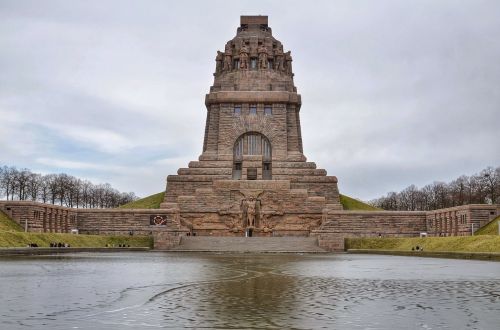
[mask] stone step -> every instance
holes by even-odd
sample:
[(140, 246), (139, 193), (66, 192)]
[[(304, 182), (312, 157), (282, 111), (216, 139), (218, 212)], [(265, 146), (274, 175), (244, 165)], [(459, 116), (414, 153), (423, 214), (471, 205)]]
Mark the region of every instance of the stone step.
[(170, 250), (176, 251), (209, 252), (245, 252), (266, 253), (279, 252), (283, 253), (287, 252), (294, 253), (320, 253), (326, 251), (318, 246), (318, 242), (316, 237), (224, 237), (202, 236), (183, 236), (179, 245)]

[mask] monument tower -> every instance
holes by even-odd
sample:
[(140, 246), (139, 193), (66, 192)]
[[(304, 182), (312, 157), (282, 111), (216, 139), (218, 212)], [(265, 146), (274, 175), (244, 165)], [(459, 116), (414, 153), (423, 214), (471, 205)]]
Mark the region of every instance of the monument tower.
[(177, 175), (168, 175), (165, 199), (161, 208), (175, 210), (181, 225), (198, 235), (233, 235), (282, 236), (293, 235), (306, 236), (320, 225), (323, 212), (342, 209), (339, 199), (336, 176), (327, 176), (325, 170), (316, 168), (315, 163), (306, 161), (303, 151), (300, 120), (301, 98), (294, 84), (291, 51), (285, 52), (282, 43), (274, 38), (266, 16), (241, 16), (241, 23), (234, 38), (227, 42), (223, 52), (217, 50), (214, 82), (205, 98), (207, 113), (202, 155), (198, 161), (189, 162), (189, 167), (179, 169)]

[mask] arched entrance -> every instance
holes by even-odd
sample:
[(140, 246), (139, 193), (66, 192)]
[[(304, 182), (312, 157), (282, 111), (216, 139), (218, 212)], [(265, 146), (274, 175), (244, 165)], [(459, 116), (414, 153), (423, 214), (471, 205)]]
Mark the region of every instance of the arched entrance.
[(246, 170), (247, 180), (254, 180), (258, 179), (258, 170), (253, 161), (251, 166), (244, 166), (245, 156), (255, 156), (262, 155), (261, 171), (263, 180), (272, 180), (272, 148), (268, 138), (262, 134), (255, 132), (250, 132), (242, 135), (236, 140), (233, 151), (233, 179), (239, 180), (242, 176), (243, 171)]

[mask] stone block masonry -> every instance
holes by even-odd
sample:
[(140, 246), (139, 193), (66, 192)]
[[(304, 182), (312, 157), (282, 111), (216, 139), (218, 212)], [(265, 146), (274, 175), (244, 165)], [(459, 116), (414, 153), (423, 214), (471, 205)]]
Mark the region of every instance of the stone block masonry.
[[(323, 200), (306, 197), (309, 213), (297, 214), (282, 220), (278, 211), (266, 209), (262, 212), (263, 218), (257, 220), (266, 221), (266, 226), (272, 226), (274, 215), (281, 219), (269, 230), (261, 229), (260, 236), (317, 236), (319, 246), (327, 250), (334, 251), (343, 250), (344, 237), (415, 237), (424, 232), (431, 236), (439, 236), (435, 229), (436, 223), (442, 228), (448, 228), (448, 231), (442, 231), (441, 236), (450, 236), (471, 235), (472, 224), (477, 224), (477, 230), (500, 214), (500, 205), (487, 205), (477, 204), (424, 212), (418, 211), (399, 212), (389, 211), (340, 211), (332, 209), (318, 215)], [(0, 209), (23, 227), (27, 223), (29, 232), (69, 232), (75, 228), (82, 234), (119, 235), (154, 235), (156, 248), (167, 249), (178, 244), (180, 237), (194, 234), (205, 236), (237, 236), (234, 231), (228, 234), (226, 225), (221, 225), (218, 220), (211, 222), (207, 211), (189, 215), (194, 221), (200, 221), (199, 227), (189, 226), (178, 219), (176, 210), (152, 209), (75, 209), (34, 202), (12, 201), (0, 201)], [(234, 188), (243, 189), (237, 183), (250, 191), (261, 189), (257, 181), (250, 182), (229, 180), (217, 183), (224, 189), (228, 184)], [(468, 230), (455, 231), (453, 225), (445, 227), (445, 218), (456, 215), (465, 222), (459, 224)], [(273, 183), (281, 187), (274, 192), (279, 194), (281, 189), (287, 190), (289, 183), (277, 181)], [(229, 207), (224, 215), (229, 219), (235, 219)], [(304, 192), (296, 191), (297, 198), (305, 198)], [(312, 222), (319, 224), (315, 228), (306, 227)], [(206, 192), (206, 196), (210, 196), (211, 192)], [(230, 201), (232, 196), (225, 196)], [(274, 182), (266, 182), (269, 186)]]
[(28, 231), (33, 232), (62, 233), (69, 233), (76, 228), (80, 234), (113, 235), (152, 235), (156, 232), (169, 231), (181, 235), (188, 231), (182, 229), (175, 211), (176, 210), (142, 209), (75, 209), (34, 202), (18, 201), (0, 201), (0, 209), (12, 219), (22, 226), (28, 225)]

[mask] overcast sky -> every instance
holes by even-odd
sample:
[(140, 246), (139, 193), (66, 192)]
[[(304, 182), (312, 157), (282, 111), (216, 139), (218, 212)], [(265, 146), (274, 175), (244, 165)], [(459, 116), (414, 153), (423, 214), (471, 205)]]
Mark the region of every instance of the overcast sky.
[(97, 183), (108, 182), (118, 189), (144, 196), (164, 190), (166, 176), (201, 155), (206, 114), (204, 98), (212, 83), (216, 51), (223, 50), (225, 42), (235, 36), (240, 15), (267, 14), (273, 33), (293, 55), (296, 87), (302, 96), (301, 122), (305, 156), (338, 177), (340, 193), (367, 200), (413, 184), (420, 186), (436, 181), (448, 181), (462, 174), (473, 174), (488, 166), (500, 166), (500, 1), (240, 1), (0, 1), (0, 164), (24, 167), (43, 173), (65, 172)]

